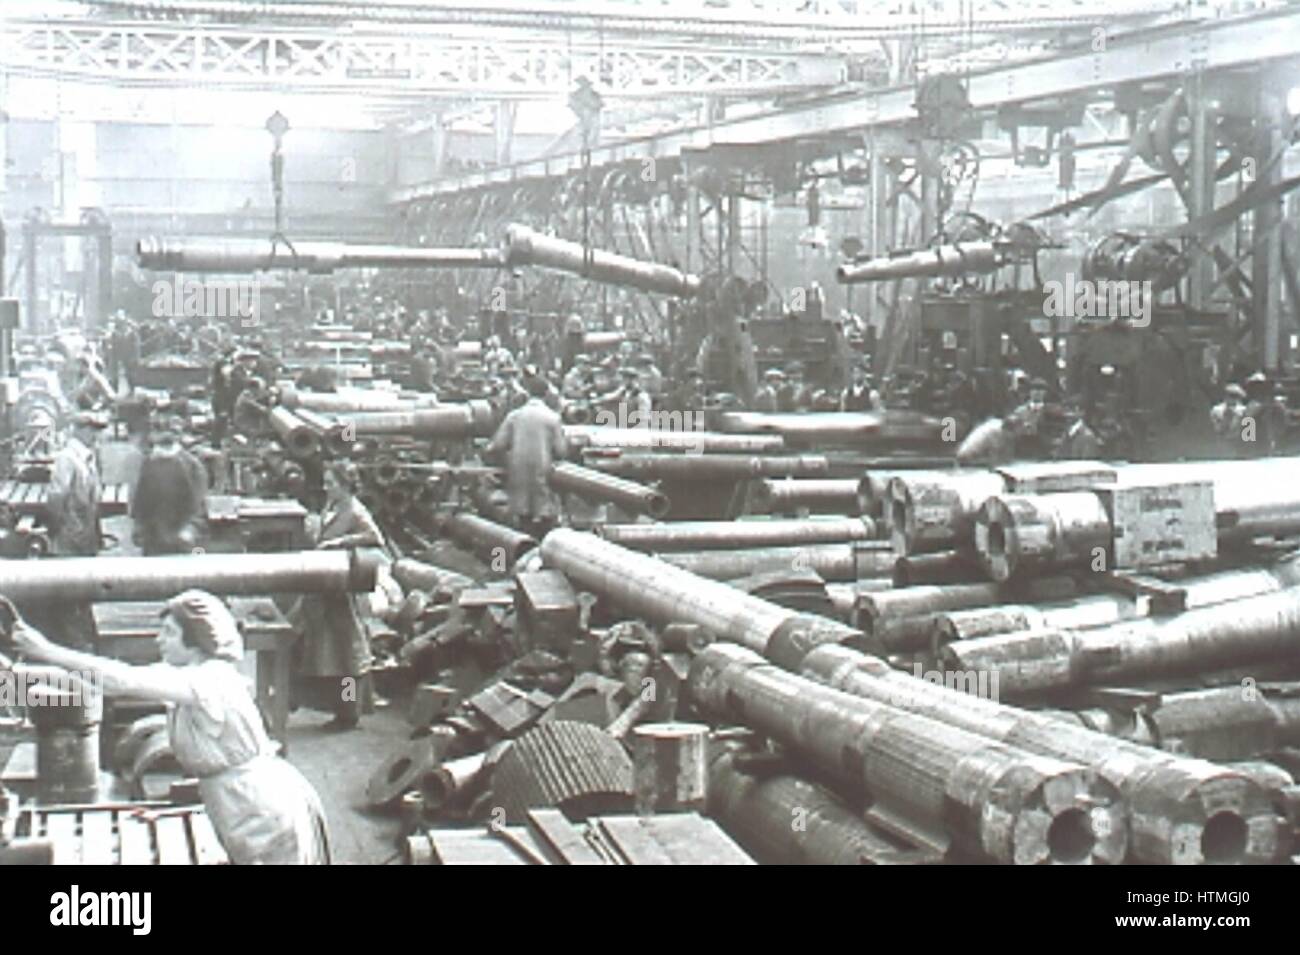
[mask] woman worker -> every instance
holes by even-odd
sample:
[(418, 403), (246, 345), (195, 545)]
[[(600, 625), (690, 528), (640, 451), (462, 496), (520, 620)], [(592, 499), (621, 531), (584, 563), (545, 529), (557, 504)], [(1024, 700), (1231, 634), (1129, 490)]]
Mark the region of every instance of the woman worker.
[[(359, 724), (361, 677), (368, 671), (371, 660), (368, 635), (363, 619), (364, 610), (360, 602), (367, 596), (339, 593), (302, 597), (287, 615), (300, 634), (295, 681), (295, 702), (335, 715), (326, 728), (333, 730), (351, 730)], [(358, 479), (356, 468), (346, 461), (329, 465), (322, 476), (327, 501), (322, 512), (317, 549), (384, 548), (383, 536), (369, 512), (355, 495)]]
[(95, 671), (107, 694), (167, 702), (170, 743), (183, 770), (197, 777), (205, 809), (230, 860), (237, 864), (329, 864), (327, 825), (319, 797), (309, 782), (289, 763), (277, 756), (246, 682), (235, 666), (243, 658), (243, 641), (233, 616), (218, 598), (201, 590), (187, 590), (168, 602), (158, 642), (163, 663), (136, 666), (59, 646), (19, 619), (13, 627), (13, 645), (26, 656), (74, 671)]

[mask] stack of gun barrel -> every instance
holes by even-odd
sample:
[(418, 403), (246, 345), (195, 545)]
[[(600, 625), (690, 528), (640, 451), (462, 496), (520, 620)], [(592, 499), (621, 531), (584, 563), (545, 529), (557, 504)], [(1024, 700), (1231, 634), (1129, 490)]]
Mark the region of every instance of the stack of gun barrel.
[[(1291, 774), (1300, 767), (1300, 684), (1290, 684), (1300, 643), (1300, 565), (1284, 542), (1300, 532), (1300, 485), (1285, 479), (1300, 462), (1294, 459), (1107, 466), (1110, 479), (1149, 484), (1197, 481), (1212, 484), (1218, 545), (1215, 559), (1115, 581), (1093, 562), (1112, 531), (1096, 494), (1067, 481), (1059, 489), (1024, 494), (1000, 470), (873, 468), (856, 480), (830, 476), (807, 454), (783, 477), (771, 457), (750, 457), (750, 511), (768, 512), (765, 520), (606, 523), (590, 532), (556, 529), (541, 541), (542, 561), (619, 612), (658, 625), (688, 623), (713, 639), (695, 655), (688, 681), (694, 708), (719, 729), (711, 771), (710, 810), (760, 858), (790, 862), (978, 861), (1006, 863), (1286, 863), (1292, 860), (1300, 796)], [(819, 574), (832, 598), (824, 615), (789, 609), (748, 591), (772, 575)], [(648, 481), (674, 472), (649, 453), (596, 464)], [(735, 454), (703, 453), (689, 463), (701, 477), (725, 474)], [(1071, 461), (1061, 471), (1076, 475), (1087, 467)]]
[[(1287, 480), (1298, 459), (1097, 466), (1112, 479), (1152, 484), (1207, 481), (1213, 488), (1218, 557), (1208, 566), (1183, 567), (1160, 578), (1100, 585), (1096, 557), (1114, 533), (1099, 495), (1078, 482), (1027, 494), (997, 469), (917, 468), (917, 457), (847, 475), (817, 452), (819, 435), (932, 443), (933, 423), (871, 415), (745, 416), (726, 418), (716, 432), (685, 432), (570, 426), (565, 433), (574, 455), (549, 476), (555, 491), (612, 505), (626, 520), (551, 531), (540, 542), (541, 561), (620, 616), (697, 627), (703, 638), (687, 679), (692, 707), (719, 730), (710, 766), (710, 811), (761, 860), (811, 862), (978, 861), (1004, 863), (1287, 863), (1300, 817), (1300, 683), (1289, 684), (1300, 643), (1300, 565), (1279, 542), (1300, 533), (1300, 483)], [(393, 398), (372, 405), (291, 394), (270, 422), (284, 445), (341, 442), (345, 424), (356, 433), (454, 440), (486, 435), (491, 415), (468, 405), (437, 405)], [(514, 562), (539, 542), (511, 530), (480, 500), (479, 515), (460, 515), (443, 528), (464, 546), (483, 553), (504, 547)], [(725, 481), (747, 488), (749, 520), (666, 520), (682, 494)], [(825, 613), (793, 610), (749, 591), (788, 575), (825, 582)], [(1052, 466), (1040, 465), (1041, 487), (1052, 488)], [(1078, 477), (1088, 466), (1069, 461), (1061, 472)]]

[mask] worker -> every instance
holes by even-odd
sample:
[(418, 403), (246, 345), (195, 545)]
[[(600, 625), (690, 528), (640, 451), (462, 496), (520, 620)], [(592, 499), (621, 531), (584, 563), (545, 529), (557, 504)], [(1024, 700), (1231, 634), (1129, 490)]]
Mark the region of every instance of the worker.
[(1240, 384), (1232, 383), (1225, 388), (1223, 400), (1211, 408), (1210, 415), (1212, 427), (1225, 453), (1231, 456), (1242, 455), (1243, 420), (1246, 414), (1247, 398), (1245, 390)]
[(787, 366), (784, 385), (778, 392), (778, 410), (782, 412), (796, 412), (808, 410), (811, 395), (805, 384), (804, 377), (804, 365), (800, 362), (792, 362)]
[(642, 351), (633, 360), (633, 365), (639, 373), (641, 385), (652, 398), (659, 398), (664, 392), (664, 379), (662, 373), (655, 363), (653, 356)]
[(527, 364), (522, 369), (522, 388), (527, 396), (531, 396), (535, 387), (542, 392), (542, 401), (554, 411), (559, 412), (562, 404), (559, 390), (555, 386), (543, 373), (537, 365)]
[(770, 368), (764, 372), (764, 382), (755, 392), (753, 403), (753, 410), (763, 413), (776, 413), (780, 406), (780, 393), (784, 386), (785, 380), (785, 373), (780, 368)]
[(133, 522), (133, 540), (146, 556), (193, 552), (201, 536), (208, 482), (206, 466), (180, 444), (179, 425), (169, 423), (155, 433), (154, 443), (141, 465), (139, 477), (131, 499), (131, 515)]
[(509, 413), (490, 442), (486, 452), (487, 456), (504, 460), (507, 473), (507, 492), (510, 516), (520, 529), (539, 536), (552, 526), (558, 515), (557, 499), (549, 487), (549, 475), (553, 462), (565, 457), (566, 445), (560, 416), (545, 405), (539, 381), (530, 380), (530, 398), (524, 406)]
[(1063, 435), (1057, 444), (1055, 457), (1063, 459), (1080, 460), (1095, 460), (1103, 455), (1103, 443), (1098, 435), (1089, 424), (1082, 408), (1078, 403), (1070, 403), (1065, 410), (1067, 424)]
[(319, 796), (297, 769), (277, 756), (245, 679), (237, 668), (244, 658), (243, 640), (232, 614), (218, 598), (201, 590), (188, 590), (168, 601), (157, 643), (163, 662), (140, 666), (61, 647), (19, 617), (13, 628), (13, 642), (22, 655), (78, 673), (95, 673), (106, 694), (168, 704), (167, 726), (172, 751), (186, 775), (199, 778), (198, 788), (207, 815), (226, 854), (234, 864), (328, 864), (329, 856), (328, 828)]
[(621, 392), (620, 403), (624, 410), (622, 417), (629, 427), (650, 427), (652, 420), (653, 400), (642, 384), (639, 371), (632, 367), (625, 367), (622, 371), (624, 382)]
[[(50, 552), (52, 556), (95, 556), (100, 549), (101, 533), (99, 510), (101, 491), (98, 463), (92, 449), (97, 431), (107, 425), (103, 418), (91, 412), (80, 412), (72, 417), (59, 449), (54, 456), (46, 503), (46, 523), (50, 533)], [(58, 600), (24, 605), (23, 612), (42, 631), (61, 644), (78, 649), (93, 649), (97, 632), (91, 603)]]
[[(294, 652), (295, 669), (292, 692), (294, 704), (334, 714), (326, 730), (343, 731), (355, 729), (360, 723), (362, 683), (371, 663), (370, 642), (365, 618), (368, 614), (357, 595), (338, 592), (303, 596), (292, 605), (287, 615), (300, 636)], [(387, 548), (381, 531), (366, 507), (355, 497), (360, 475), (350, 461), (328, 464), (322, 478), (326, 501), (319, 518), (316, 549)]]
[[(237, 398), (235, 350), (233, 346), (227, 346), (213, 363), (210, 375), (210, 393), (213, 412), (211, 435), (213, 446), (220, 447), (230, 423)], [(241, 391), (245, 380), (241, 371), (239, 378)]]
[(97, 357), (83, 353), (77, 360), (78, 376), (72, 394), (73, 403), (77, 408), (87, 411), (111, 406), (117, 399), (116, 391), (109, 382)]
[(564, 397), (570, 399), (585, 399), (589, 396), (593, 388), (590, 357), (583, 352), (573, 357), (572, 365), (565, 374), (562, 385)]
[(879, 392), (875, 389), (871, 378), (864, 364), (853, 364), (851, 372), (851, 383), (842, 393), (839, 402), (839, 410), (844, 412), (853, 411), (883, 411), (883, 402)]

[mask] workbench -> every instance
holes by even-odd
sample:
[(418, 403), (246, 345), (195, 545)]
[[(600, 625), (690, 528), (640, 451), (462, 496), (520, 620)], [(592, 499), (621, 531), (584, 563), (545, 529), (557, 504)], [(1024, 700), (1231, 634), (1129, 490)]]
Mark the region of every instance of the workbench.
[[(49, 483), (32, 483), (13, 480), (0, 481), (0, 504), (9, 506), (17, 516), (44, 516), (49, 488)], [(101, 490), (99, 510), (101, 517), (122, 515), (128, 512), (130, 488), (126, 483), (106, 484)]]
[(268, 552), (298, 550), (306, 544), (306, 509), (296, 501), (284, 499), (266, 499), (210, 494), (205, 501), (205, 512), (208, 535), (203, 548), (212, 553)]

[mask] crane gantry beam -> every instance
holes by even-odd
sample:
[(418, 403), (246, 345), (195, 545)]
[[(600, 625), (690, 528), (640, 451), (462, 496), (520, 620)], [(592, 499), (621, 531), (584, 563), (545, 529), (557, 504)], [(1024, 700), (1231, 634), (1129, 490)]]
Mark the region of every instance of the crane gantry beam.
[(531, 99), (567, 95), (578, 78), (586, 75), (606, 97), (772, 93), (831, 85), (842, 78), (841, 58), (824, 53), (663, 42), (605, 43), (596, 38), (567, 38), (556, 34), (496, 35), (475, 31), (365, 29), (237, 27), (208, 23), (144, 23), (132, 21), (69, 21), (0, 17), (0, 67), (16, 73), (140, 86), (220, 85), (228, 88), (370, 93), (415, 100), (436, 94)]
[[(1090, 43), (1037, 60), (989, 69), (966, 76), (967, 97), (973, 110), (1072, 95), (1123, 84), (1174, 78), (1203, 70), (1247, 67), (1266, 62), (1300, 57), (1294, 38), (1300, 35), (1300, 9), (1291, 7), (1249, 16), (1200, 22), (1108, 37), (1103, 44)], [(916, 89), (910, 86), (876, 91), (829, 94), (755, 115), (594, 147), (589, 154), (592, 168), (679, 158), (683, 153), (728, 146), (757, 146), (819, 136), (854, 134), (874, 127), (896, 126), (917, 119)], [(582, 155), (570, 153), (437, 180), (392, 191), (390, 197), (394, 204), (495, 186), (514, 187), (524, 182), (569, 177), (584, 168)]]
[(696, 0), (450, 0), (434, 4), (424, 0), (375, 0), (366, 4), (348, 0), (306, 0), (302, 2), (258, 2), (253, 10), (237, 0), (94, 0), (89, 5), (111, 14), (128, 14), (149, 18), (185, 16), (223, 17), (235, 22), (255, 16), (259, 21), (284, 24), (378, 22), (512, 27), (533, 32), (555, 30), (666, 36), (675, 34), (691, 38), (730, 42), (769, 39), (838, 44), (869, 39), (895, 38), (922, 32), (930, 36), (1009, 30), (1017, 32), (1057, 29), (1077, 23), (1113, 23), (1121, 19), (1186, 13), (1187, 5), (1176, 0), (916, 0), (902, 5), (894, 0), (711, 0), (707, 6)]

